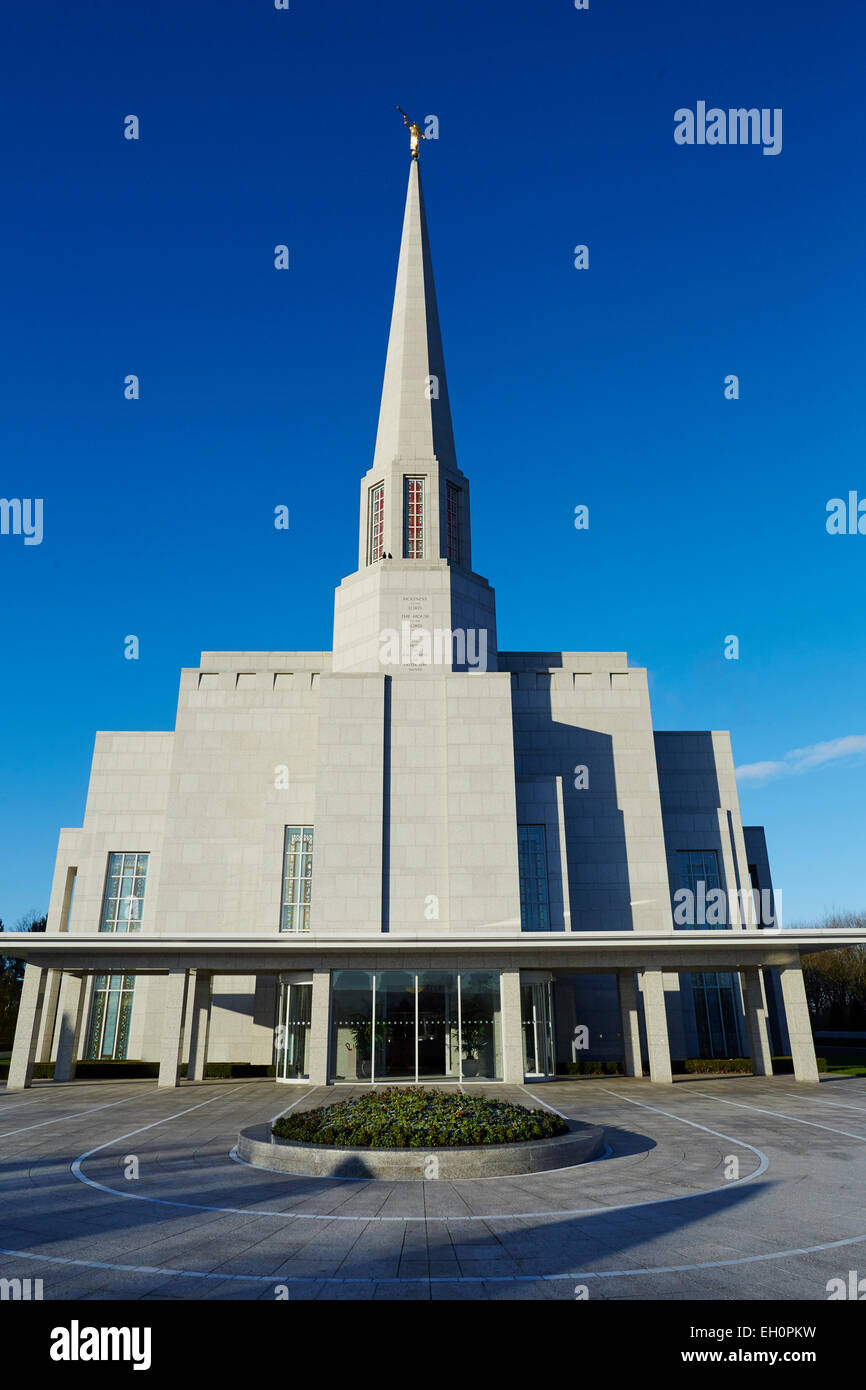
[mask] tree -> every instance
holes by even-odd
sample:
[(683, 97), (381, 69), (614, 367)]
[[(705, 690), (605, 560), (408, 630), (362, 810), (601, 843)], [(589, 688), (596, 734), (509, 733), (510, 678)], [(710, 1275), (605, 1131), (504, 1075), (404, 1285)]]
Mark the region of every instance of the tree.
[[(866, 945), (852, 945), (802, 956), (804, 980), (813, 1028), (829, 1031), (866, 1031)], [(866, 913), (849, 913), (830, 917), (819, 925), (824, 928), (865, 930), (866, 926)]]
[[(12, 1043), (17, 1017), (24, 972), (25, 962), (18, 957), (2, 954), (0, 958), (0, 1048), (8, 1048)], [(47, 917), (35, 909), (31, 909), (20, 917), (13, 931), (25, 933), (45, 932), (47, 927)], [(2, 919), (0, 919), (0, 931), (4, 930)]]

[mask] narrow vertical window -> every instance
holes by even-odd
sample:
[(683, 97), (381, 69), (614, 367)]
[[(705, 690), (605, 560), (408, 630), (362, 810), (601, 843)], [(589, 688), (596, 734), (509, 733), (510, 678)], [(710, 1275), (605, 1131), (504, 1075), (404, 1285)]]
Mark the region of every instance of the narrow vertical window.
[(459, 517), (460, 489), (449, 482), (446, 486), (446, 505), (447, 513), (446, 517), (447, 531), (447, 559), (460, 564), (460, 522)]
[(686, 900), (690, 920), (685, 924), (690, 928), (711, 928), (725, 925), (714, 921), (707, 923), (701, 910), (702, 906), (706, 904), (706, 895), (721, 888), (717, 853), (713, 850), (677, 851), (677, 857), (681, 888), (689, 891), (691, 898)]
[(549, 896), (545, 826), (541, 825), (518, 825), (519, 876), (521, 911), (521, 930), (526, 931), (546, 931), (550, 929)]
[(85, 1055), (89, 1060), (126, 1060), (134, 991), (135, 975), (99, 975), (95, 976)]
[(411, 559), (422, 559), (424, 550), (424, 478), (408, 477), (404, 479), (404, 557)]
[(283, 879), (280, 930), (290, 932), (305, 932), (310, 930), (313, 836), (313, 826), (300, 827), (296, 826), (285, 828)]
[[(732, 972), (682, 972), (679, 978), (691, 991), (699, 1056), (709, 1058), (739, 1056), (741, 1044), (738, 1021), (739, 1006), (738, 991)], [(686, 900), (690, 920), (685, 924), (688, 928), (702, 930), (723, 928), (727, 919), (727, 907), (722, 912), (722, 923), (715, 920), (716, 914), (707, 903), (707, 896), (721, 887), (718, 857), (715, 850), (689, 850), (677, 852), (681, 889), (687, 889), (692, 896)], [(708, 915), (712, 915), (713, 921), (705, 920)]]
[(370, 491), (369, 498), (368, 538), (368, 564), (372, 564), (382, 558), (384, 538), (384, 483), (376, 484)]
[(148, 862), (148, 853), (110, 853), (100, 931), (121, 933), (140, 932)]

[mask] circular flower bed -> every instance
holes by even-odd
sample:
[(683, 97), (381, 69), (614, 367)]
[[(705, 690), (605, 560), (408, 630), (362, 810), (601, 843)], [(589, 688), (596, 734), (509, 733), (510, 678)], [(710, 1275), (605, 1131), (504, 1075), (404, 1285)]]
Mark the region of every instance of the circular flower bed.
[(408, 1089), (396, 1087), (370, 1093), (316, 1109), (280, 1117), (271, 1128), (277, 1138), (344, 1148), (424, 1148), (504, 1144), (555, 1137), (568, 1133), (570, 1128), (558, 1115), (546, 1110), (524, 1108), (504, 1100), (419, 1088)]

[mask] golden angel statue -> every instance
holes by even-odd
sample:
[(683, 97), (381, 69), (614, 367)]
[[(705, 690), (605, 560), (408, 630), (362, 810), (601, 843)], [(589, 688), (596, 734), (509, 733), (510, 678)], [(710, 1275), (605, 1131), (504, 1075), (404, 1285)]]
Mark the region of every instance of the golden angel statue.
[(410, 147), (412, 159), (418, 160), (419, 156), (420, 141), (427, 138), (417, 123), (411, 122), (405, 112), (398, 105), (396, 109), (400, 112), (404, 119), (404, 123), (409, 130), (410, 134)]

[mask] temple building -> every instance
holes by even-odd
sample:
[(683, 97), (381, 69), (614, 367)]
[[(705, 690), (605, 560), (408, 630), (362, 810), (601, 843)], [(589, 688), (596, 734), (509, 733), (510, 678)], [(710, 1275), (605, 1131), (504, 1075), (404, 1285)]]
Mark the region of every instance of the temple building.
[(97, 733), (83, 827), (61, 830), (46, 934), (15, 939), (13, 953), (28, 960), (9, 1080), (10, 1089), (30, 1084), (35, 1061), (55, 1061), (55, 1080), (69, 1080), (83, 1058), (158, 1061), (160, 1086), (203, 1077), (208, 1062), (275, 1066), (278, 1079), (309, 1084), (543, 1079), (585, 1062), (619, 1062), (626, 1074), (670, 1082), (673, 1059), (750, 1056), (756, 1074), (771, 1073), (773, 1054), (790, 1054), (798, 1080), (818, 1080), (799, 954), (816, 939), (776, 926), (764, 832), (741, 822), (730, 740), (725, 732), (654, 732), (645, 669), (630, 666), (625, 652), (502, 651), (498, 646), (494, 589), (473, 567), (470, 489), (456, 455), (419, 163), (412, 157), (376, 444), (360, 489), (357, 568), (336, 590), (331, 651), (203, 652), (198, 667), (183, 670), (173, 731)]

